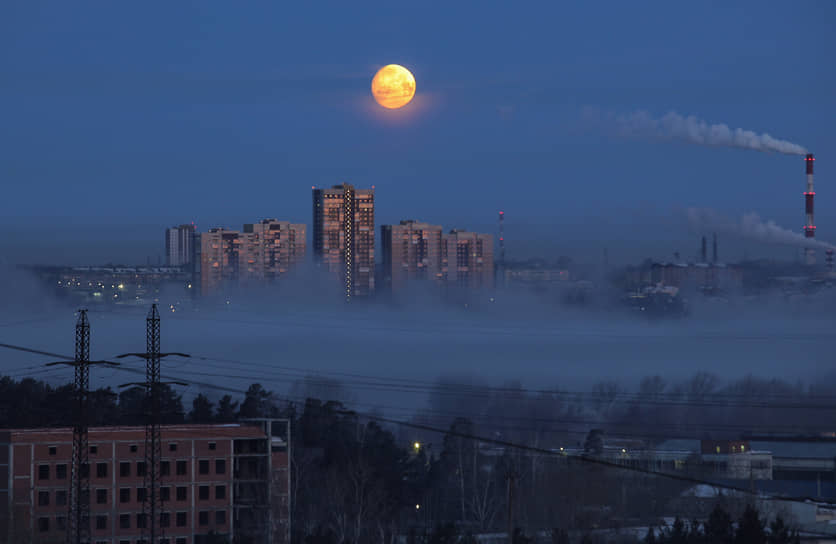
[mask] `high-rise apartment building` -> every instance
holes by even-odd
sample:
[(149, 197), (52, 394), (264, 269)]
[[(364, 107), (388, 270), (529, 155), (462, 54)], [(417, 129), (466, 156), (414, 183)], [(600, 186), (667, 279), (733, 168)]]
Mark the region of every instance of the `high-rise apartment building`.
[(246, 281), (273, 281), (287, 274), (294, 265), (304, 259), (306, 248), (306, 226), (302, 224), (292, 224), (288, 222), (274, 219), (267, 219), (255, 224), (245, 224), (239, 251)]
[[(213, 425), (169, 425), (161, 427), (162, 453), (160, 464), (162, 509), (157, 524), (163, 536), (157, 544), (202, 544), (211, 532), (226, 536), (230, 542), (288, 543), (290, 524), (288, 464), (289, 456), (289, 431), (286, 421), (269, 420), (251, 425), (235, 424)], [(72, 466), (73, 431), (69, 428), (0, 430), (0, 542), (65, 543), (68, 512), (67, 498)], [(145, 494), (145, 427), (99, 427), (89, 429), (90, 542), (96, 544), (134, 544), (147, 541), (149, 520), (143, 509)]]
[(168, 266), (191, 267), (195, 261), (196, 245), (196, 227), (192, 224), (184, 224), (178, 226), (166, 229), (166, 262)]
[(382, 279), (384, 289), (396, 292), (412, 281), (439, 281), (442, 277), (441, 265), (442, 247), (442, 227), (412, 220), (403, 220), (397, 225), (381, 225), (382, 262)]
[(351, 184), (341, 184), (330, 188), (313, 190), (313, 241), (315, 258), (332, 273), (340, 277), (343, 282), (344, 293), (348, 301), (355, 296), (363, 296), (373, 294), (375, 286), (374, 280), (375, 264), (374, 241), (374, 189), (355, 189)]
[(264, 283), (276, 280), (287, 274), (293, 267), (304, 259), (306, 248), (306, 227), (302, 224), (294, 224), (273, 219), (266, 219), (258, 223), (244, 225), (243, 231), (214, 228), (205, 233), (200, 233), (200, 282), (202, 294), (210, 294), (224, 285), (244, 286)]
[(225, 284), (230, 284), (237, 281), (239, 277), (240, 255), (239, 247), (241, 243), (240, 232), (221, 228), (211, 228), (208, 232), (200, 234), (200, 282), (201, 294), (206, 295), (210, 294)]
[(441, 253), (442, 276), (448, 286), (471, 289), (494, 288), (493, 236), (489, 234), (481, 234), (455, 229), (442, 236)]

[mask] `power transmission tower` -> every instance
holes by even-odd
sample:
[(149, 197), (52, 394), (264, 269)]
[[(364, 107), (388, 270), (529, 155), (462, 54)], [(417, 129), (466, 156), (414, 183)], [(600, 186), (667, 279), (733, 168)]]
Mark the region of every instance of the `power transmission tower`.
[(162, 533), (158, 524), (163, 505), (160, 494), (161, 480), (160, 466), (161, 454), (161, 386), (170, 384), (188, 385), (180, 382), (161, 382), (160, 358), (170, 355), (189, 357), (189, 355), (181, 353), (160, 353), (160, 316), (156, 304), (153, 304), (146, 319), (146, 353), (129, 353), (118, 356), (119, 358), (134, 356), (146, 359), (146, 381), (142, 383), (132, 383), (119, 386), (142, 386), (146, 389), (145, 410), (146, 427), (145, 440), (145, 469), (144, 484), (146, 491), (142, 513), (145, 520), (150, 542), (155, 544)]
[(87, 544), (90, 539), (90, 498), (88, 430), (89, 426), (89, 389), (90, 365), (95, 364), (117, 365), (118, 364), (104, 361), (90, 361), (90, 328), (86, 309), (80, 309), (75, 329), (75, 354), (73, 362), (63, 361), (48, 363), (47, 366), (68, 365), (74, 367), (74, 389), (75, 405), (71, 473), (68, 502), (67, 544)]

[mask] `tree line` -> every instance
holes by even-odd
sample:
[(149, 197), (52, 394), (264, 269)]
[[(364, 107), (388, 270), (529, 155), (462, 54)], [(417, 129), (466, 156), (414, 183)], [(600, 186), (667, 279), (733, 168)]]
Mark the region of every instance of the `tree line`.
[[(646, 408), (639, 404), (615, 411), (612, 396), (620, 394), (601, 387), (600, 394), (575, 404), (562, 398), (507, 388), (489, 391), (481, 400), (469, 399), (471, 411), (475, 407), (505, 423), (494, 427), (484, 421), (460, 416), (439, 423), (446, 431), (437, 435), (388, 426), (371, 417), (351, 410), (341, 402), (312, 398), (290, 403), (258, 384), (252, 384), (241, 398), (225, 394), (215, 401), (199, 393), (185, 410), (181, 396), (168, 386), (162, 386), (162, 423), (229, 423), (252, 418), (289, 418), (293, 442), (291, 466), (291, 502), (294, 544), (392, 544), (406, 534), (415, 544), (470, 543), (476, 535), (515, 528), (514, 544), (525, 544), (538, 533), (549, 532), (555, 544), (598, 538), (592, 530), (640, 525), (657, 526), (686, 488), (686, 484), (647, 474), (598, 466), (570, 456), (552, 455), (500, 446), (472, 437), (489, 436), (550, 449), (567, 437), (533, 422), (518, 430), (507, 424), (507, 416), (519, 416), (536, 423), (539, 415), (584, 419), (593, 408), (604, 421), (617, 421), (632, 409)], [(30, 378), (18, 381), (0, 377), (0, 424), (8, 428), (72, 426), (73, 389), (71, 385), (55, 386)], [(669, 530), (648, 532), (649, 542), (672, 543), (732, 542), (742, 544), (768, 542), (739, 531), (755, 526), (750, 512), (734, 523), (714, 511), (705, 523), (677, 521)], [(143, 425), (146, 390), (136, 386), (117, 392), (104, 387), (90, 392), (91, 425)], [(773, 538), (782, 526), (762, 530), (769, 543), (790, 542)], [(722, 524), (726, 540), (711, 540)], [(418, 414), (413, 421), (425, 421), (428, 417)], [(549, 413), (558, 402), (561, 409)], [(695, 380), (693, 389), (702, 390)], [(693, 395), (691, 388), (682, 394)]]

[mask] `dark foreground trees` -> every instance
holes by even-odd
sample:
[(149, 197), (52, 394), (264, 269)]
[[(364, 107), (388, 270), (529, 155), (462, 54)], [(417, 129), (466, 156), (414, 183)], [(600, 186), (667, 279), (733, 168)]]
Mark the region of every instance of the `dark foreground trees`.
[(645, 544), (796, 544), (801, 541), (798, 532), (789, 528), (780, 516), (771, 523), (768, 528), (757, 510), (749, 505), (738, 520), (733, 522), (732, 518), (721, 506), (716, 506), (704, 524), (697, 521), (687, 522), (677, 518), (671, 528), (657, 530), (651, 527), (644, 540)]
[[(500, 533), (514, 526), (513, 544), (541, 543), (548, 534), (554, 544), (614, 541), (605, 535), (616, 528), (613, 518), (626, 522), (657, 520), (666, 514), (667, 500), (681, 494), (684, 484), (650, 475), (604, 467), (570, 455), (543, 455), (541, 445), (529, 452), (495, 445), (476, 436), (495, 436), (503, 441), (537, 445), (549, 435), (534, 428), (538, 434), (519, 436), (506, 424), (501, 433), (489, 434), (490, 427), (459, 417), (446, 424), (444, 436), (397, 436), (374, 418), (355, 413), (339, 402), (311, 399), (291, 405), (257, 383), (239, 397), (225, 395), (214, 402), (206, 395), (195, 396), (186, 415), (181, 397), (168, 387), (163, 394), (164, 422), (225, 423), (265, 417), (290, 419), (292, 432), (291, 495), (293, 544), (393, 544), (398, 537), (406, 537), (408, 544), (476, 544), (475, 534)], [(798, 541), (798, 536), (780, 517), (767, 526), (756, 511), (750, 508), (739, 516), (717, 507), (704, 522), (678, 520), (672, 527), (649, 532), (645, 542), (664, 544), (788, 544)], [(56, 387), (31, 379), (0, 378), (0, 425), (9, 428), (71, 425), (72, 388), (65, 386)], [(144, 421), (144, 390), (137, 388), (115, 392), (106, 388), (91, 392), (93, 425), (141, 425)], [(551, 413), (552, 406), (561, 406), (561, 413), (572, 413), (557, 396), (526, 397), (521, 393), (491, 400), (498, 419), (509, 413), (525, 414), (533, 421)], [(576, 437), (576, 447), (592, 457), (603, 449), (603, 432), (596, 427)], [(698, 379), (687, 390), (689, 395), (702, 396), (713, 387), (711, 380)], [(613, 388), (602, 388), (594, 402), (611, 405)], [(665, 386), (658, 380), (646, 386), (650, 396)]]

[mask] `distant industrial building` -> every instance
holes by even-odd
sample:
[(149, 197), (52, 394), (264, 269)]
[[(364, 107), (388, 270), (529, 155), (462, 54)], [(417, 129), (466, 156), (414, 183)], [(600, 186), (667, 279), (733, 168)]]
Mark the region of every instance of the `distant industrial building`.
[(244, 286), (261, 284), (276, 280), (287, 274), (293, 267), (304, 259), (306, 248), (306, 227), (302, 224), (294, 224), (273, 219), (266, 219), (258, 223), (244, 225), (243, 231), (214, 228), (205, 233), (200, 233), (200, 263), (199, 270), (201, 293), (205, 295), (215, 292), (224, 285)]
[(348, 301), (353, 297), (371, 295), (375, 289), (375, 246), (374, 189), (355, 189), (353, 185), (344, 184), (325, 189), (313, 189), (313, 239), (314, 255), (318, 262), (342, 281), (345, 296)]
[(716, 292), (733, 292), (743, 288), (743, 270), (738, 266), (719, 263), (696, 263), (651, 261), (630, 270), (626, 279), (629, 286), (634, 289), (649, 285), (657, 285), (675, 287), (679, 289), (688, 288), (699, 290), (707, 293)]
[(74, 266), (70, 267), (40, 266), (26, 267), (60, 298), (70, 301), (74, 304), (88, 305), (129, 304), (144, 305), (154, 301), (163, 289), (172, 294), (180, 292), (184, 297), (191, 293), (194, 286), (191, 272), (185, 271), (183, 267), (153, 266), (114, 266)]
[(544, 290), (557, 285), (563, 286), (568, 284), (571, 278), (568, 259), (564, 259), (551, 262), (541, 259), (531, 259), (524, 261), (507, 261), (501, 271), (503, 284), (509, 287), (523, 287), (538, 290)]
[(403, 220), (397, 225), (381, 225), (382, 262), (382, 273), (383, 287), (387, 290), (395, 292), (407, 286), (410, 281), (438, 281), (442, 279), (442, 227), (412, 220)]
[[(158, 523), (165, 544), (201, 544), (211, 532), (227, 536), (231, 542), (287, 543), (290, 529), (289, 458), (289, 431), (285, 421), (267, 420), (253, 424), (205, 425), (174, 425), (162, 427), (162, 457), (160, 461), (162, 509)], [(71, 472), (73, 430), (68, 428), (4, 430), (0, 434), (0, 541), (12, 542), (65, 543), (68, 516), (67, 495)], [(134, 544), (147, 538), (148, 519), (143, 511), (145, 471), (145, 427), (98, 427), (89, 430), (90, 526), (91, 542), (98, 544)]]
[(194, 224), (184, 224), (179, 226), (166, 229), (166, 265), (171, 266), (190, 268), (195, 261), (195, 257), (197, 248), (196, 233), (196, 229)]
[(655, 262), (650, 265), (650, 274), (649, 279), (650, 283), (681, 287), (692, 287), (703, 290), (717, 289), (726, 291), (742, 289), (743, 273), (739, 268), (717, 263), (675, 263)]
[(493, 288), (495, 276), (493, 253), (493, 236), (489, 234), (481, 234), (455, 229), (442, 236), (441, 253), (441, 277), (448, 287), (457, 288), (476, 289)]

